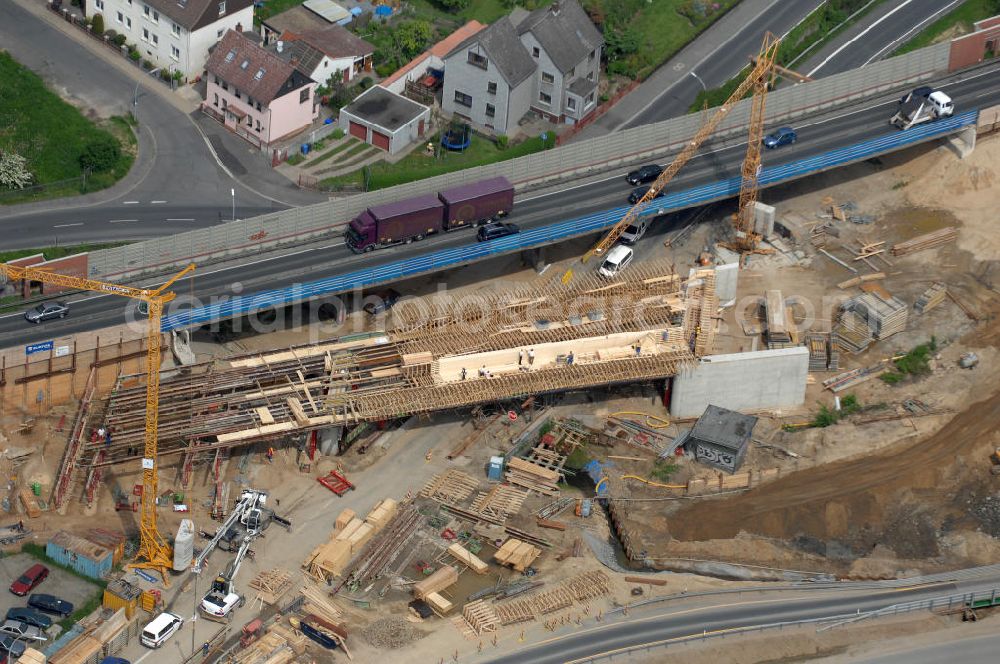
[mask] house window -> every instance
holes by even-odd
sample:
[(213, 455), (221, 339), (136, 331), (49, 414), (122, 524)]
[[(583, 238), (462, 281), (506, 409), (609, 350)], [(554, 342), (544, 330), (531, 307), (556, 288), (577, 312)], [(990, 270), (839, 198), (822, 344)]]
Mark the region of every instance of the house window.
[(103, 0), (95, 0), (95, 4), (98, 9), (103, 10), (104, 8), (104, 4)]
[(229, 63), (233, 61), (236, 55), (236, 49), (231, 49), (227, 54), (225, 58), (225, 62)]
[(239, 90), (234, 88), (234, 96), (238, 99), (243, 99)]
[(265, 73), (265, 69), (263, 68), (259, 68), (255, 74), (254, 77), (255, 80), (260, 81), (264, 75)]
[(172, 34), (179, 37), (181, 33), (181, 29), (179, 25), (175, 23), (173, 24), (172, 25)]
[(454, 97), (454, 101), (458, 104), (471, 108), (473, 102), (473, 98), (469, 95), (456, 90)]
[(217, 39), (221, 39), (225, 31), (224, 27), (223, 29), (219, 29), (217, 32)]
[(120, 24), (123, 23), (124, 18), (122, 12), (118, 11), (117, 14), (116, 18), (116, 22)]
[(175, 46), (171, 46), (171, 55), (174, 60), (178, 60), (179, 62), (180, 56), (180, 50), (179, 48)]
[(146, 17), (149, 17), (151, 13), (151, 9), (148, 5), (144, 5), (143, 8), (143, 12)]
[(498, 83), (490, 81), (492, 82), (488, 82), (488, 86), (487, 90), (488, 94), (495, 95), (497, 91), (497, 84)]
[(310, 98), (310, 90), (307, 86), (300, 91), (300, 104), (308, 102)]
[(225, 111), (226, 111), (228, 106), (227, 101), (224, 97), (222, 100), (222, 110)]
[(484, 56), (480, 54), (473, 51), (468, 51), (468, 63), (485, 70), (488, 69), (488, 59)]
[(130, 30), (132, 26), (132, 22), (130, 17), (125, 17), (125, 22), (126, 28)]
[(225, 13), (226, 9), (226, 3), (226, 1), (219, 2), (219, 9), (218, 14), (221, 16)]
[(594, 94), (592, 91), (586, 98), (585, 103), (588, 105), (592, 103), (594, 99)]
[(221, 81), (221, 87), (224, 91), (228, 91), (228, 86), (227, 82), (223, 81)]
[(543, 71), (541, 75), (541, 79), (543, 83), (547, 83), (550, 84), (554, 83), (554, 77), (551, 73)]
[(536, 58), (540, 57), (540, 50), (538, 46), (532, 48), (532, 56)]
[(253, 119), (252, 117), (248, 115), (247, 118), (247, 123), (248, 127), (253, 127)]
[(575, 110), (576, 108), (576, 101), (575, 99), (571, 97), (567, 97), (567, 107), (571, 110)]
[(495, 117), (495, 106), (491, 104), (487, 103), (485, 110), (485, 115), (490, 118)]
[(595, 59), (597, 50), (595, 49), (589, 54), (588, 59), (588, 61), (592, 61), (591, 62)]
[(259, 118), (256, 122), (256, 131), (259, 132), (263, 129), (262, 128)]
[(258, 112), (262, 111), (262, 107), (260, 101), (256, 102), (255, 107)]
[(595, 72), (591, 71), (587, 74), (587, 80), (592, 81), (594, 80), (594, 73)]
[(152, 42), (154, 45), (158, 45), (158, 37), (156, 34), (152, 34), (151, 37)]
[(551, 104), (552, 100), (550, 95), (544, 92), (540, 92), (539, 97), (539, 101), (547, 105)]
[(566, 76), (567, 79), (571, 79), (575, 74), (575, 65), (568, 73)]
[(153, 22), (158, 22), (159, 16), (159, 15), (158, 11), (155, 11), (154, 9), (152, 18)]
[(213, 105), (216, 107), (220, 106), (219, 105), (219, 95), (216, 93), (214, 93), (214, 98)]
[(143, 27), (142, 34), (142, 39), (145, 41), (149, 41), (150, 34), (149, 33), (148, 29), (144, 28)]

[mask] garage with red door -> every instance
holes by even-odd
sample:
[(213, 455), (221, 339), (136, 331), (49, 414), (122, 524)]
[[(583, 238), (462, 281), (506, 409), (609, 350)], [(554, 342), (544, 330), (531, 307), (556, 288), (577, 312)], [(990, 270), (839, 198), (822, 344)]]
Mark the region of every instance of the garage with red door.
[(415, 143), (421, 143), (426, 140), (425, 132), (430, 120), (430, 108), (379, 86), (374, 86), (363, 93), (347, 106), (341, 109), (337, 125), (348, 130), (349, 134), (391, 154), (397, 154)]

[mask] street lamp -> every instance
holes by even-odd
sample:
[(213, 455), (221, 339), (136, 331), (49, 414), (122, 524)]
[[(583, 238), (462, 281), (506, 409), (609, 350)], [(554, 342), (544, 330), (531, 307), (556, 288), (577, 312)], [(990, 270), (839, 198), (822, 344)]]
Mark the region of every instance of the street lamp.
[(140, 82), (137, 82), (133, 94), (133, 119), (137, 122), (138, 93)]
[(697, 75), (695, 71), (689, 71), (690, 76), (694, 77), (699, 83), (702, 87), (703, 91), (707, 93), (707, 88), (703, 80)]
[(232, 206), (232, 220), (235, 221), (235, 188), (231, 188)]

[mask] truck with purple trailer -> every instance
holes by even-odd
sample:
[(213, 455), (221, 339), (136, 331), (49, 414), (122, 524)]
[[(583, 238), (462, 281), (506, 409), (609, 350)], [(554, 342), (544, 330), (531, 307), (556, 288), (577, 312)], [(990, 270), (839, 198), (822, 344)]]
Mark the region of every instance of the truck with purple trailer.
[(346, 244), (357, 253), (366, 252), (378, 248), (422, 239), (428, 235), (474, 226), (496, 220), (508, 214), (513, 206), (513, 186), (505, 177), (495, 177), (439, 191), (436, 195), (428, 194), (368, 208), (351, 221), (345, 233)]

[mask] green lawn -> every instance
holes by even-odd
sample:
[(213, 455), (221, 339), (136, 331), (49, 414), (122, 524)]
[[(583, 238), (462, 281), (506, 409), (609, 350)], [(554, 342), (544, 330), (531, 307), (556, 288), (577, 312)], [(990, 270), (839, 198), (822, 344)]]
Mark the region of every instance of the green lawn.
[(40, 248), (0, 251), (0, 262), (7, 262), (21, 258), (41, 253), (47, 260), (51, 260), (81, 253), (122, 246), (129, 243), (123, 242), (116, 242), (114, 243), (103, 243), (72, 245)]
[(26, 158), (28, 170), (33, 174), (32, 185), (55, 185), (42, 191), (25, 191), (23, 195), (18, 191), (0, 186), (0, 203), (9, 204), (40, 196), (49, 197), (81, 192), (82, 183), (73, 179), (84, 174), (80, 159), (87, 146), (114, 138), (120, 147), (120, 156), (112, 167), (102, 172), (93, 173), (88, 177), (85, 189), (91, 191), (109, 186), (125, 175), (133, 163), (136, 151), (135, 137), (128, 122), (120, 117), (97, 126), (46, 87), (41, 78), (18, 63), (6, 51), (0, 53), (0, 151), (12, 151)]
[[(440, 157), (427, 156), (419, 147), (396, 164), (381, 162), (348, 174), (322, 180), (320, 184), (322, 189), (335, 189), (341, 185), (363, 185), (366, 170), (370, 173), (369, 190), (380, 189), (446, 173), (531, 154), (553, 146), (553, 136), (549, 135), (544, 146), (540, 137), (533, 137), (501, 151), (490, 139), (474, 134), (469, 148), (463, 152), (442, 151)], [(429, 140), (436, 145), (440, 145), (440, 138), (438, 134)]]
[(974, 22), (1000, 14), (1000, 0), (966, 0), (953, 10), (931, 24), (907, 43), (895, 51), (894, 55), (906, 53), (935, 43), (941, 35), (956, 25), (960, 25), (961, 35), (972, 31)]

